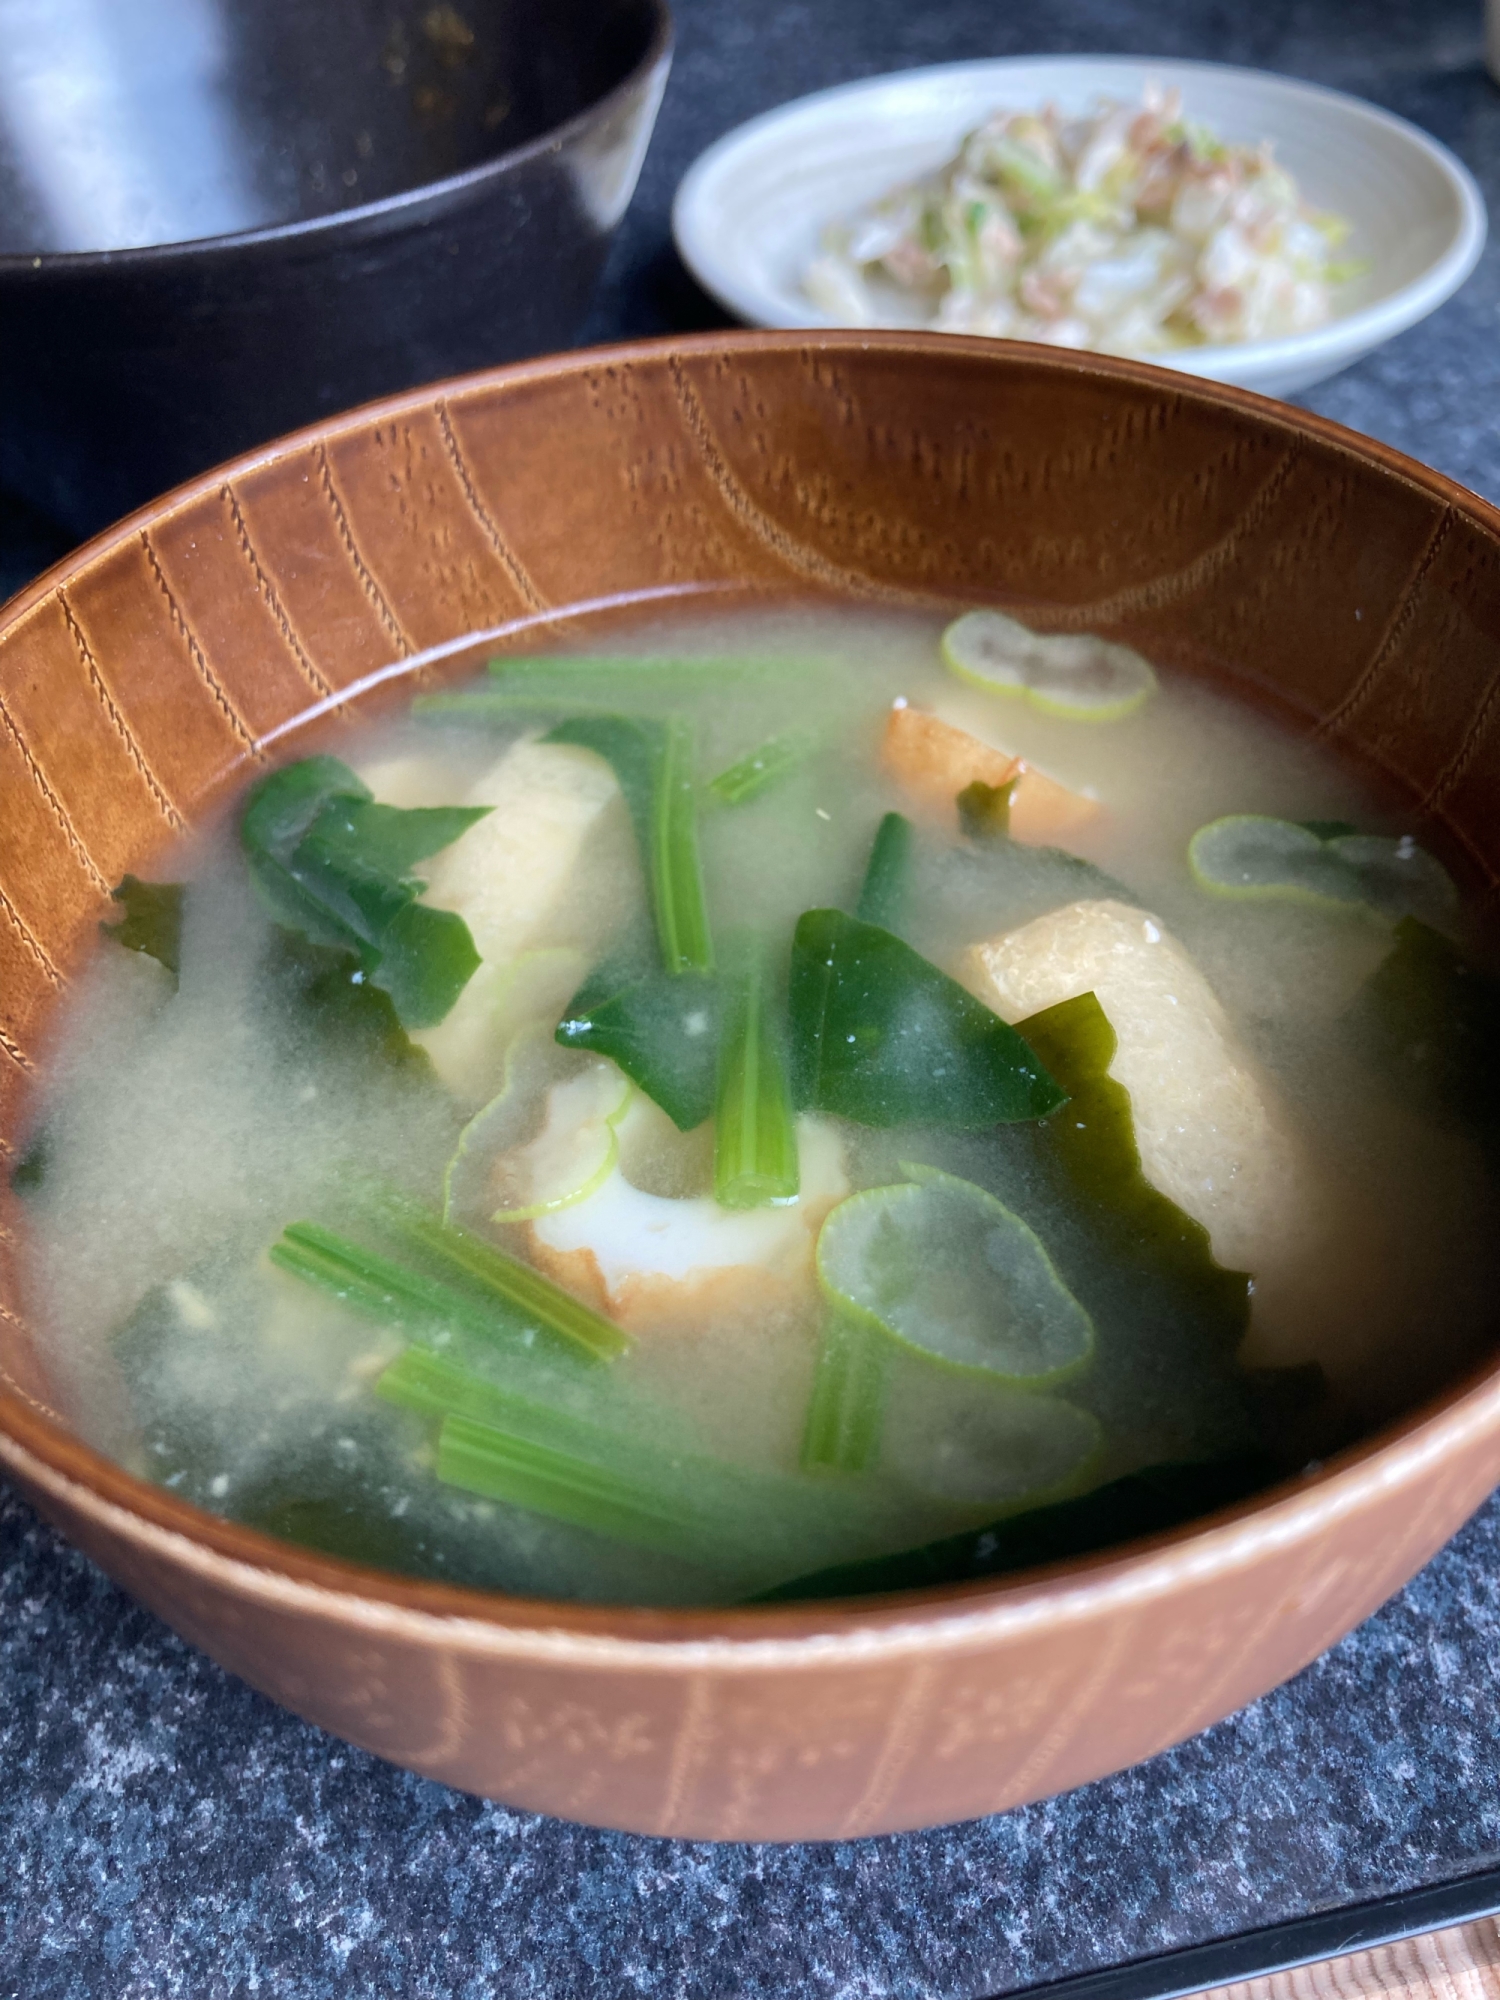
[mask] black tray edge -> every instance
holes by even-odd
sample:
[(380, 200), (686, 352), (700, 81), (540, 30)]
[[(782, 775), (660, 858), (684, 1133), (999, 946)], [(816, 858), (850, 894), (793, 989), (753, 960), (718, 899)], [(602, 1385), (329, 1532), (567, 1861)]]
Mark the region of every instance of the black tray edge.
[(1006, 1991), (1002, 2000), (1172, 2000), (1449, 1927), (1500, 1913), (1500, 1866), (1461, 1877), (1326, 1911), (1106, 1968)]

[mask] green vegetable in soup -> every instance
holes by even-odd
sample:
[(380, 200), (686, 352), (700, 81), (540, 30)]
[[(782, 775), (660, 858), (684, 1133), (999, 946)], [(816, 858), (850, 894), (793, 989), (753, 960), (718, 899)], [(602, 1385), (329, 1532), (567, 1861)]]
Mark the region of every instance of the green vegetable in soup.
[(1070, 1559), (1170, 1529), (1249, 1497), (1276, 1478), (1275, 1463), (1256, 1454), (1213, 1462), (1156, 1465), (1127, 1474), (1082, 1496), (1071, 1497), (891, 1555), (830, 1567), (775, 1587), (759, 1600), (770, 1602), (824, 1599), (935, 1588)]
[(362, 1316), (405, 1329), (419, 1329), (440, 1343), (462, 1334), (523, 1354), (534, 1343), (535, 1329), (518, 1312), (490, 1309), (464, 1293), (313, 1223), (290, 1224), (268, 1253), (273, 1265), (308, 1284), (319, 1287)]
[(830, 1213), (816, 1247), (819, 1278), (841, 1314), (884, 1333), (928, 1362), (1033, 1389), (1052, 1385), (1084, 1366), (1094, 1345), (1091, 1319), (1063, 1283), (1040, 1240), (1022, 1219), (981, 1188), (933, 1168), (911, 1166), (912, 1182), (854, 1193)]
[(375, 1213), (406, 1245), (432, 1260), (444, 1273), (487, 1299), (518, 1313), (537, 1328), (566, 1344), (572, 1351), (599, 1360), (611, 1359), (627, 1350), (631, 1341), (618, 1327), (530, 1265), (402, 1196), (389, 1196), (377, 1203)]
[[(974, 1378), (978, 1385), (1033, 1391), (1055, 1385), (1087, 1364), (1095, 1336), (1089, 1316), (1060, 1278), (1042, 1243), (1022, 1219), (984, 1190), (952, 1175), (914, 1165), (912, 1182), (855, 1193), (831, 1211), (820, 1232), (816, 1265), (829, 1307), (804, 1434), (803, 1462), (857, 1470), (870, 1464), (878, 1443), (893, 1351), (904, 1351), (922, 1364)], [(1028, 1394), (1012, 1414), (1019, 1429), (1043, 1434), (1059, 1425), (1042, 1396)], [(1069, 1470), (1085, 1449), (1073, 1435), (1054, 1454)]]
[(773, 680), (814, 670), (818, 664), (805, 659), (775, 656), (548, 656), (495, 658), (488, 663), (491, 685), (419, 695), (413, 700), (411, 713), (420, 719), (510, 724), (520, 715), (549, 713), (571, 717), (619, 717), (638, 708), (647, 712), (711, 690), (716, 682), (742, 683), (748, 678)]
[(1009, 1388), (1002, 1381), (947, 1374), (924, 1363), (896, 1368), (887, 1394), (880, 1444), (880, 1471), (927, 1499), (981, 1518), (1001, 1509), (1011, 1511), (1045, 1504), (1098, 1483), (1105, 1454), (1103, 1431), (1096, 1417), (1070, 1399)]
[(734, 1596), (796, 1571), (811, 1551), (889, 1547), (890, 1526), (856, 1489), (730, 1462), (696, 1447), (673, 1414), (620, 1399), (584, 1414), (514, 1393), (422, 1349), (412, 1347), (385, 1369), (375, 1388), (382, 1399), (440, 1422), (436, 1473), (439, 1481), (591, 1530), (616, 1541), (651, 1548), (714, 1571)]
[(891, 1347), (858, 1318), (829, 1306), (820, 1335), (811, 1394), (804, 1421), (800, 1460), (805, 1469), (824, 1468), (846, 1471), (863, 1471), (873, 1463), (878, 1450), (884, 1415), (891, 1357)]
[(833, 1113), (868, 1126), (920, 1125), (974, 1131), (1000, 1123), (1046, 1117), (1065, 1101), (1065, 1094), (1021, 1035), (890, 931), (831, 909), (806, 911), (795, 928), (790, 981), (794, 1100), (801, 1106)]
[(900, 813), (892, 811), (883, 816), (875, 836), (856, 908), (856, 916), (862, 923), (880, 926), (891, 932), (898, 931), (909, 888), (914, 832), (911, 822)]
[(152, 957), (166, 969), (175, 983), (179, 975), (182, 915), (185, 890), (179, 883), (152, 884), (127, 873), (110, 896), (123, 906), (124, 916), (118, 924), (101, 924), (101, 930), (121, 946)]
[(996, 610), (983, 609), (967, 613), (946, 627), (941, 640), (942, 660), (956, 676), (990, 693), (1024, 701), (1044, 712), (1074, 720), (1101, 722), (1120, 720), (1138, 710), (1158, 685), (1151, 665), (1134, 649), (1088, 634), (1038, 633)]
[(603, 757), (614, 770), (629, 809), (650, 888), (663, 967), (669, 974), (711, 970), (714, 962), (698, 849), (691, 724), (678, 715), (662, 721), (622, 716), (579, 716), (559, 724), (543, 741), (578, 745)]
[(444, 1419), (438, 1440), (437, 1477), (445, 1483), (488, 1498), (497, 1499), (619, 1539), (691, 1559), (710, 1559), (716, 1552), (712, 1536), (705, 1536), (697, 1505), (688, 1496), (661, 1499), (648, 1484), (579, 1455), (457, 1416)]
[(270, 990), (284, 997), (296, 1012), (315, 1025), (321, 1039), (340, 1051), (359, 1053), (407, 1073), (410, 1077), (430, 1082), (435, 1078), (430, 1058), (408, 1035), (390, 995), (372, 982), (356, 953), (315, 944), (303, 935), (277, 927), (264, 962)]
[(783, 1058), (779, 995), (774, 992), (763, 952), (752, 943), (740, 948), (747, 962), (723, 978), (722, 1018), (715, 1111), (714, 1194), (721, 1206), (742, 1209), (796, 1198), (800, 1187), (798, 1147)]
[(1115, 1033), (1094, 993), (1086, 993), (1030, 1017), (1020, 1025), (1028, 1041), (1068, 1093), (1067, 1116), (1052, 1119), (1036, 1134), (1036, 1144), (1050, 1152), (1083, 1205), (1090, 1228), (1108, 1238), (1112, 1255), (1150, 1267), (1152, 1274), (1192, 1300), (1207, 1335), (1227, 1352), (1237, 1347), (1248, 1325), (1250, 1276), (1224, 1269), (1214, 1260), (1208, 1231), (1147, 1181), (1141, 1167), (1129, 1092), (1107, 1073), (1117, 1047)]
[(716, 1089), (721, 995), (719, 982), (712, 974), (693, 971), (672, 974), (643, 963), (639, 955), (627, 953), (601, 964), (571, 1000), (555, 1033), (558, 1043), (609, 1057), (685, 1132), (694, 1129), (713, 1113)]
[(1351, 1023), (1359, 1043), (1401, 1093), (1418, 1105), (1484, 1129), (1500, 1125), (1500, 985), (1476, 968), (1450, 940), (1416, 918), (1408, 916), (1394, 927), (1391, 950), (1367, 981), (1352, 1010)]
[(311, 944), (346, 951), (356, 959), (363, 978), (387, 994), (404, 1028), (431, 1027), (444, 1018), (480, 962), (467, 926), (457, 914), (418, 903), (421, 883), (409, 874), (412, 867), (449, 845), (490, 808), (443, 808), (406, 811), (376, 804), (362, 782), (338, 760), (315, 757), (271, 773), (252, 790), (240, 823), (241, 840), (257, 891), (279, 925), (305, 935)]
[(421, 1350), (411, 1348), (382, 1373), (375, 1388), (385, 1400), (442, 1420), (436, 1475), (440, 1480), (622, 1539), (689, 1555), (706, 1553), (725, 1525), (705, 1521), (705, 1485), (712, 1481), (714, 1466), (655, 1461), (650, 1452), (608, 1427), (511, 1392)]
[(999, 785), (991, 785), (977, 779), (957, 794), (956, 803), (962, 833), (970, 840), (987, 843), (1009, 839), (1011, 803), (1018, 779), (1013, 779)]
[(364, 1316), (401, 1327), (420, 1328), (436, 1340), (464, 1334), (520, 1355), (532, 1352), (539, 1341), (553, 1352), (597, 1361), (614, 1358), (630, 1345), (622, 1331), (524, 1262), (403, 1199), (378, 1204), (374, 1217), (410, 1251), (437, 1268), (441, 1277), (381, 1255), (313, 1223), (290, 1224), (268, 1254), (275, 1265), (308, 1283), (321, 1287)]
[(37, 1193), (46, 1182), (51, 1162), (51, 1142), (45, 1128), (35, 1134), (10, 1172), (9, 1181), (11, 1188), (23, 1197)]
[(1457, 908), (1457, 892), (1445, 869), (1410, 838), (1361, 835), (1341, 821), (1296, 823), (1258, 815), (1231, 815), (1197, 830), (1188, 846), (1189, 865), (1200, 886), (1217, 895), (1253, 900), (1282, 899), (1332, 907), (1366, 907), (1391, 921), (1413, 916), (1430, 922), (1450, 919)]
[(803, 763), (816, 747), (817, 739), (808, 731), (791, 731), (771, 738), (708, 781), (707, 790), (725, 805), (739, 805), (755, 799)]

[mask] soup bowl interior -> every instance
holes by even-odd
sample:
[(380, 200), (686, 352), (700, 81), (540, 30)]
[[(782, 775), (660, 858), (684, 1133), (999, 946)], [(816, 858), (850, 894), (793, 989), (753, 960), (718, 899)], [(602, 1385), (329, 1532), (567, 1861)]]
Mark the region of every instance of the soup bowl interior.
[[(1450, 482), (1302, 412), (1124, 362), (917, 336), (730, 334), (545, 360), (416, 391), (288, 438), (180, 490), (101, 537), (11, 603), (0, 626), (0, 1142), (13, 1165), (24, 1144), (64, 994), (92, 949), (112, 885), (215, 816), (251, 776), (503, 648), (562, 645), (654, 606), (747, 606), (788, 597), (907, 607), (997, 602), (1051, 629), (1107, 631), (1169, 667), (1231, 688), (1360, 765), (1478, 898), (1500, 878), (1500, 515)], [(927, 1825), (997, 1810), (1112, 1771), (1209, 1724), (1295, 1671), (1402, 1585), (1500, 1476), (1500, 1378), (1486, 1366), (1330, 1463), (1195, 1527), (1012, 1579), (857, 1601), (678, 1612), (530, 1601), (394, 1576), (318, 1554), (202, 1513), (92, 1451), (66, 1421), (44, 1340), (28, 1318), (24, 1203), (0, 1193), (0, 1466), (91, 1555), (186, 1636), (302, 1715), (415, 1770), (528, 1807), (652, 1833), (712, 1838), (817, 1838)]]

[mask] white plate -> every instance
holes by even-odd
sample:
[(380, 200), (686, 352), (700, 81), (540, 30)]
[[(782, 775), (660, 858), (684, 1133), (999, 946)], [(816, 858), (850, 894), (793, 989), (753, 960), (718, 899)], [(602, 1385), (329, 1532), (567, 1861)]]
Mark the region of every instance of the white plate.
[(1185, 371), (1283, 396), (1323, 379), (1429, 314), (1464, 282), (1482, 253), (1487, 228), (1484, 202), (1470, 174), (1446, 148), (1404, 120), (1343, 94), (1265, 73), (1215, 64), (1088, 57), (1027, 57), (944, 65), (850, 84), (795, 101), (739, 127), (702, 154), (679, 185), (672, 217), (679, 252), (701, 285), (748, 324), (782, 328), (832, 325), (802, 294), (798, 275), (817, 248), (822, 230), (897, 182), (935, 168), (952, 155), (963, 135), (999, 105), (1033, 109), (1051, 100), (1068, 112), (1083, 112), (1100, 96), (1138, 101), (1148, 81), (1181, 90), (1187, 115), (1206, 122), (1225, 140), (1253, 144), (1268, 138), (1312, 205), (1342, 215), (1354, 225), (1346, 254), (1367, 261), (1368, 273), (1341, 289), (1339, 315), (1314, 332), (1269, 341), (1195, 349), (1151, 358)]

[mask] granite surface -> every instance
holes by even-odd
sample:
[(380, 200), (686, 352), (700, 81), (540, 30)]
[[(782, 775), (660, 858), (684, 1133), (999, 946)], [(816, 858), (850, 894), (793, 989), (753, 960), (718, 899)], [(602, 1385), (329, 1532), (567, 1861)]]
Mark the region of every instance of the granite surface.
[[(479, 1996), (940, 2000), (992, 1993), (1471, 1870), (1500, 1858), (1500, 1502), (1493, 1501), (1397, 1600), (1293, 1683), (1174, 1752), (1104, 1783), (995, 1819), (908, 1837), (809, 1847), (712, 1846), (635, 1840), (511, 1812), (406, 1776), (299, 1723), (223, 1673), (123, 1597), (0, 1487), (0, 2000), (208, 2000), (247, 1994), (286, 2000), (479, 2000)], [(695, 152), (729, 126), (782, 99), (856, 75), (970, 55), (1065, 49), (1205, 57), (1278, 69), (1353, 90), (1417, 120), (1455, 146), (1500, 211), (1500, 94), (1483, 78), (1478, 0), (1268, 0), (1237, 8), (1211, 0), (1060, 0), (1043, 15), (987, 0), (676, 0), (681, 48), (656, 140), (585, 335), (597, 340), (722, 323), (676, 264), (666, 224), (672, 187)], [(1500, 245), (1464, 292), (1431, 320), (1307, 398), (1313, 407), (1392, 442), (1500, 499)], [(49, 526), (0, 497), (0, 596), (62, 551)]]

